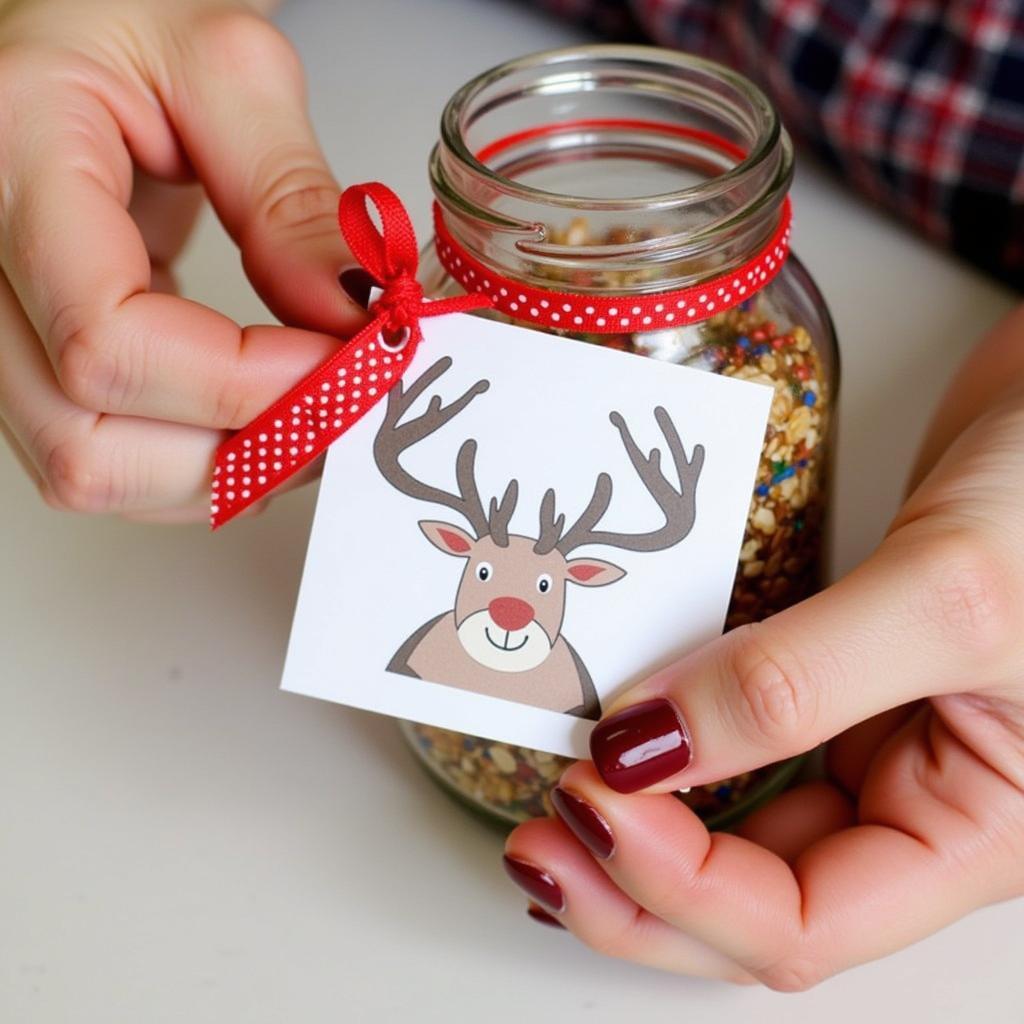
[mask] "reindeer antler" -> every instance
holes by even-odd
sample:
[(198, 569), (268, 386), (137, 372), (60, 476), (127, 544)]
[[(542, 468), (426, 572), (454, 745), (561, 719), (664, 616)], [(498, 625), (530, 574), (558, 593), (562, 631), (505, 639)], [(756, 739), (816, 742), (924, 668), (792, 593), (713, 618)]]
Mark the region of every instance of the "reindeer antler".
[(553, 489), (548, 489), (543, 496), (540, 511), (540, 527), (538, 539), (534, 546), (534, 551), (539, 554), (545, 554), (554, 549), (558, 542), (564, 527), (565, 519), (564, 514), (555, 515), (555, 493)]
[(420, 395), (451, 367), (451, 357), (443, 357), (406, 388), (402, 380), (389, 391), (384, 420), (374, 440), (374, 458), (381, 473), (396, 489), (412, 498), (435, 503), (450, 508), (464, 517), (479, 538), (489, 533), (488, 519), (475, 482), (476, 441), (468, 438), (460, 447), (456, 461), (456, 480), (459, 494), (453, 494), (416, 479), (399, 464), (399, 456), (409, 447), (439, 429), (457, 415), (477, 396), (489, 389), (487, 380), (479, 380), (459, 398), (444, 407), (440, 396), (433, 395), (424, 413), (405, 423), (399, 421)]
[(690, 459), (686, 455), (674, 425), (666, 410), (660, 406), (655, 409), (655, 418), (666, 440), (679, 480), (679, 491), (667, 480), (661, 468), (661, 450), (655, 447), (647, 457), (641, 452), (620, 413), (612, 412), (609, 418), (618, 431), (629, 459), (647, 490), (655, 500), (665, 517), (665, 524), (656, 530), (640, 534), (631, 534), (597, 530), (597, 526), (609, 506), (612, 494), (612, 480), (606, 472), (599, 473), (591, 500), (575, 524), (562, 535), (564, 516), (554, 517), (554, 491), (548, 491), (542, 503), (541, 537), (534, 549), (540, 553), (556, 547), (564, 555), (583, 545), (601, 545), (627, 550), (652, 552), (671, 547), (687, 536), (693, 526), (696, 513), (696, 487), (703, 465), (705, 452), (703, 446), (697, 444)]
[(500, 502), (493, 497), (490, 502), (488, 521), (490, 535), (497, 546), (504, 547), (508, 546), (508, 527), (518, 501), (518, 482), (514, 478), (508, 484)]

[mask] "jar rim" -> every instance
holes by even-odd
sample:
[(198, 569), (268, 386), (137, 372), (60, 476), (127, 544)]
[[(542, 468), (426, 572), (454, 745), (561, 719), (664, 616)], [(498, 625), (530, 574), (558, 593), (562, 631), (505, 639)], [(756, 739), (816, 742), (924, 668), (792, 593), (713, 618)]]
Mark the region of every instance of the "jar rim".
[[(543, 51), (516, 58), (481, 73), (461, 87), (447, 103), (441, 117), (441, 143), (463, 168), (483, 179), (488, 186), (510, 197), (552, 206), (579, 207), (593, 210), (674, 209), (706, 201), (741, 184), (775, 152), (780, 142), (788, 140), (775, 109), (760, 88), (744, 76), (719, 63), (679, 51), (645, 45), (608, 43), (583, 45)], [(757, 120), (758, 131), (748, 147), (745, 157), (724, 171), (695, 184), (661, 194), (608, 198), (573, 196), (522, 183), (490, 167), (473, 152), (465, 140), (466, 118), (474, 103), (490, 87), (521, 72), (545, 69), (564, 70), (565, 65), (580, 62), (627, 62), (640, 66), (700, 73), (733, 89), (747, 104)]]

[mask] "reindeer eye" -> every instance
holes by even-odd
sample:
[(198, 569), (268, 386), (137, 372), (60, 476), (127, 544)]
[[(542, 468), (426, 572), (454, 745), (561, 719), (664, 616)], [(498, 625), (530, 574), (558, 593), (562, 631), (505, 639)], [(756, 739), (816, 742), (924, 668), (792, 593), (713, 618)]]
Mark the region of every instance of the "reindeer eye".
[(476, 569), (476, 577), (482, 582), (486, 582), (493, 575), (493, 568), (488, 562), (480, 562)]
[(548, 574), (545, 573), (540, 576), (537, 581), (537, 589), (541, 594), (545, 594), (549, 592), (552, 586), (552, 577)]

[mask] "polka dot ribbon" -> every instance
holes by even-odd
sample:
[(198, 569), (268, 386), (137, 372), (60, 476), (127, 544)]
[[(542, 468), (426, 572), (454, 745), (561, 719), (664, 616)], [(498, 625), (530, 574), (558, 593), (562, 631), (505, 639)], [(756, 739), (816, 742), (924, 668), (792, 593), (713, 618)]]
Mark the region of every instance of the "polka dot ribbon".
[[(219, 528), (314, 460), (368, 412), (398, 382), (422, 339), (420, 318), (468, 311), (489, 306), (491, 301), (479, 293), (427, 301), (417, 280), (418, 250), (413, 227), (399, 198), (380, 182), (348, 187), (340, 197), (338, 218), (342, 234), (358, 262), (381, 286), (384, 292), (371, 307), (372, 321), (345, 343), (312, 374), (222, 444), (216, 453), (211, 492), (211, 527)], [(382, 225), (379, 231), (368, 213), (367, 200), (376, 207)]]
[[(768, 284), (779, 273), (788, 255), (792, 215), (790, 199), (785, 197), (777, 227), (758, 253), (740, 267), (691, 288), (640, 295), (594, 295), (537, 289), (500, 277), (465, 251), (448, 230), (439, 204), (434, 205), (435, 238), (438, 258), (449, 274), (467, 291), (485, 295), (496, 309), (518, 321), (557, 330), (603, 334), (664, 329), (699, 322), (741, 303)], [(474, 155), (478, 163), (489, 167), (500, 156), (539, 139), (556, 139), (588, 132), (627, 131), (633, 136), (675, 139), (716, 150), (738, 164), (746, 159), (748, 153), (736, 143), (711, 132), (684, 124), (633, 118), (590, 118), (539, 124), (492, 141)]]
[(495, 274), (463, 249), (448, 230), (439, 205), (433, 206), (437, 256), (447, 272), (468, 292), (483, 294), (498, 311), (525, 323), (565, 331), (603, 334), (664, 329), (699, 322), (742, 303), (770, 282), (781, 270), (788, 255), (791, 224), (791, 206), (788, 197), (784, 202), (779, 223), (772, 236), (758, 253), (741, 267), (694, 287), (645, 295), (618, 296), (565, 293), (530, 287)]
[[(211, 492), (211, 526), (216, 530), (316, 459), (363, 416), (398, 382), (422, 339), (420, 318), (492, 307), (525, 324), (575, 332), (606, 333), (662, 329), (700, 321), (743, 302), (770, 282), (781, 269), (788, 253), (792, 209), (787, 198), (778, 227), (759, 253), (741, 267), (695, 287), (640, 296), (591, 295), (537, 289), (498, 275), (470, 255), (452, 236), (437, 205), (434, 210), (437, 254), (443, 266), (467, 294), (427, 301), (417, 280), (418, 252), (414, 231), (402, 203), (392, 191), (378, 182), (347, 187), (339, 199), (339, 225), (351, 252), (384, 290), (372, 307), (373, 319), (319, 368), (219, 447), (215, 460)], [(376, 207), (382, 225), (379, 231), (368, 213), (367, 200)]]

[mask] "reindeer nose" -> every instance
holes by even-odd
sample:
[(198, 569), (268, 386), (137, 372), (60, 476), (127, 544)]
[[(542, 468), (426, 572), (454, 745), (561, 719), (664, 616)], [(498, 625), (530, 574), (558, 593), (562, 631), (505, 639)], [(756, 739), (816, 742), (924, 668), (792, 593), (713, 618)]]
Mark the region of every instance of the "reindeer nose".
[(489, 614), (498, 627), (507, 631), (517, 631), (528, 625), (534, 619), (534, 608), (527, 602), (514, 597), (501, 597), (491, 601), (488, 607)]

